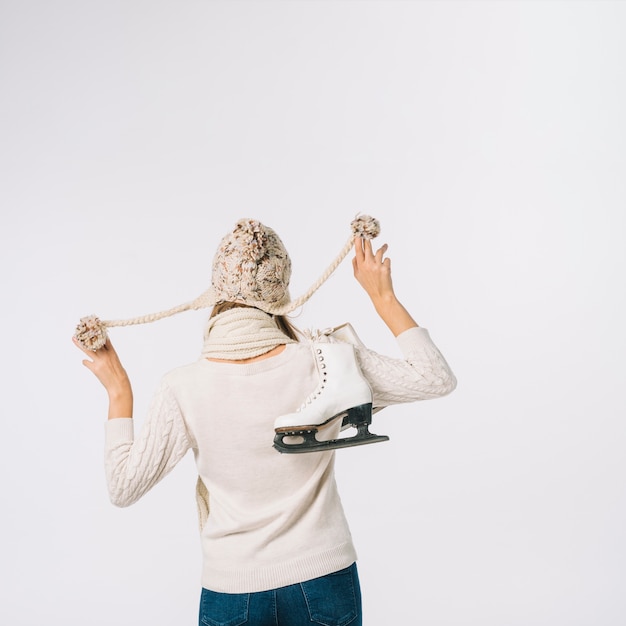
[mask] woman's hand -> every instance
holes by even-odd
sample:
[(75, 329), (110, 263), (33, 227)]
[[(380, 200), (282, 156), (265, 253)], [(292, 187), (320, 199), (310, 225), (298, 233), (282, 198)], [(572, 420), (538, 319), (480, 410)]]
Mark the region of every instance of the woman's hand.
[(353, 262), (354, 276), (369, 296), (377, 312), (395, 336), (417, 324), (399, 301), (395, 295), (391, 275), (391, 259), (383, 258), (388, 248), (386, 243), (374, 253), (370, 239), (356, 238), (355, 240), (355, 255)]
[(365, 290), (376, 306), (377, 302), (381, 303), (394, 297), (391, 275), (391, 260), (383, 257), (388, 248), (386, 243), (374, 253), (371, 240), (356, 237), (355, 242), (355, 255), (353, 262), (354, 276)]
[(81, 361), (98, 379), (105, 388), (109, 397), (109, 419), (123, 417), (132, 417), (133, 407), (133, 398), (131, 385), (127, 374), (121, 363), (109, 339), (102, 348), (94, 352), (84, 349), (74, 337), (72, 342), (90, 358)]

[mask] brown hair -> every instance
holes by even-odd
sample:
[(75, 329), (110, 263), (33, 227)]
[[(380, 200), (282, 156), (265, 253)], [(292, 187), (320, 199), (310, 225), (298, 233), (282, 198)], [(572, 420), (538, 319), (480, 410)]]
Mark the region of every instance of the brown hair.
[[(284, 333), (286, 336), (295, 341), (299, 341), (295, 327), (289, 321), (286, 316), (278, 315), (274, 315), (273, 317), (280, 331)], [(212, 318), (217, 315), (226, 311), (236, 308), (256, 308), (245, 304), (234, 302), (224, 302), (214, 305), (209, 318)]]

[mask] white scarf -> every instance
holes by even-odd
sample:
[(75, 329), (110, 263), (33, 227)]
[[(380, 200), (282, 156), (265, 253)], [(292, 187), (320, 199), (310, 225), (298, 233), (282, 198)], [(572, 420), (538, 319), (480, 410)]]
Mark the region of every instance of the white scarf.
[(203, 357), (232, 360), (240, 360), (255, 357), (263, 354), (280, 345), (297, 342), (286, 335), (279, 329), (273, 316), (255, 308), (247, 307), (237, 307), (219, 314), (210, 319), (204, 334), (204, 344), (202, 352)]

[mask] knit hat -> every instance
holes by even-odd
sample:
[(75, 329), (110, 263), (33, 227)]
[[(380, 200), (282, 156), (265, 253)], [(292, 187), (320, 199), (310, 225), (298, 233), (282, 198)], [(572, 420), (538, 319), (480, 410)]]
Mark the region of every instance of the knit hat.
[(215, 254), (212, 269), (212, 286), (216, 304), (224, 302), (240, 302), (270, 313), (271, 307), (282, 307), (290, 302), (288, 287), (291, 274), (291, 260), (281, 240), (273, 230), (256, 220), (242, 218), (235, 226), (234, 230), (223, 238)]
[(183, 311), (207, 308), (223, 302), (237, 302), (257, 308), (274, 315), (285, 315), (303, 305), (331, 275), (351, 250), (355, 237), (372, 239), (379, 235), (380, 226), (377, 220), (369, 216), (359, 216), (351, 222), (351, 235), (337, 257), (307, 292), (295, 300), (290, 299), (288, 288), (291, 274), (291, 261), (283, 243), (272, 229), (253, 219), (242, 219), (237, 222), (233, 230), (222, 239), (213, 260), (211, 287), (194, 300), (162, 312), (124, 320), (112, 320), (102, 321), (94, 315), (81, 318), (74, 336), (84, 348), (96, 351), (107, 342), (107, 328), (147, 323), (168, 317)]

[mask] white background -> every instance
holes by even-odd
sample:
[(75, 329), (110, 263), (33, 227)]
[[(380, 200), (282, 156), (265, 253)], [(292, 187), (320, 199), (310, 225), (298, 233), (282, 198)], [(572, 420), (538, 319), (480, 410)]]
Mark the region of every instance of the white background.
[[(293, 258), (292, 296), (303, 293), (341, 249), (357, 211), (380, 218), (399, 297), (439, 345), (459, 379), (458, 389), (446, 399), (387, 409), (376, 418), (374, 431), (390, 435), (391, 442), (338, 452), (338, 479), (359, 554), (366, 626), (410, 625), (449, 626), (616, 626), (626, 623), (625, 459), (625, 348), (626, 3), (618, 2), (213, 2), (196, 0), (52, 1), (0, 1), (2, 370), (0, 622), (11, 626), (194, 625), (200, 590), (200, 553), (194, 499), (195, 474), (191, 455), (140, 503), (118, 510), (107, 501), (102, 465), (105, 394), (70, 341), (77, 318), (94, 312), (106, 319), (150, 313), (193, 299), (208, 286), (211, 260), (218, 241), (239, 217), (255, 217), (278, 230)], [(142, 327), (114, 329), (111, 334), (133, 381), (138, 424), (162, 373), (198, 357), (206, 312), (194, 312)], [(347, 260), (294, 321), (299, 326), (325, 327), (350, 320), (371, 348), (397, 356), (397, 347), (353, 278)]]

